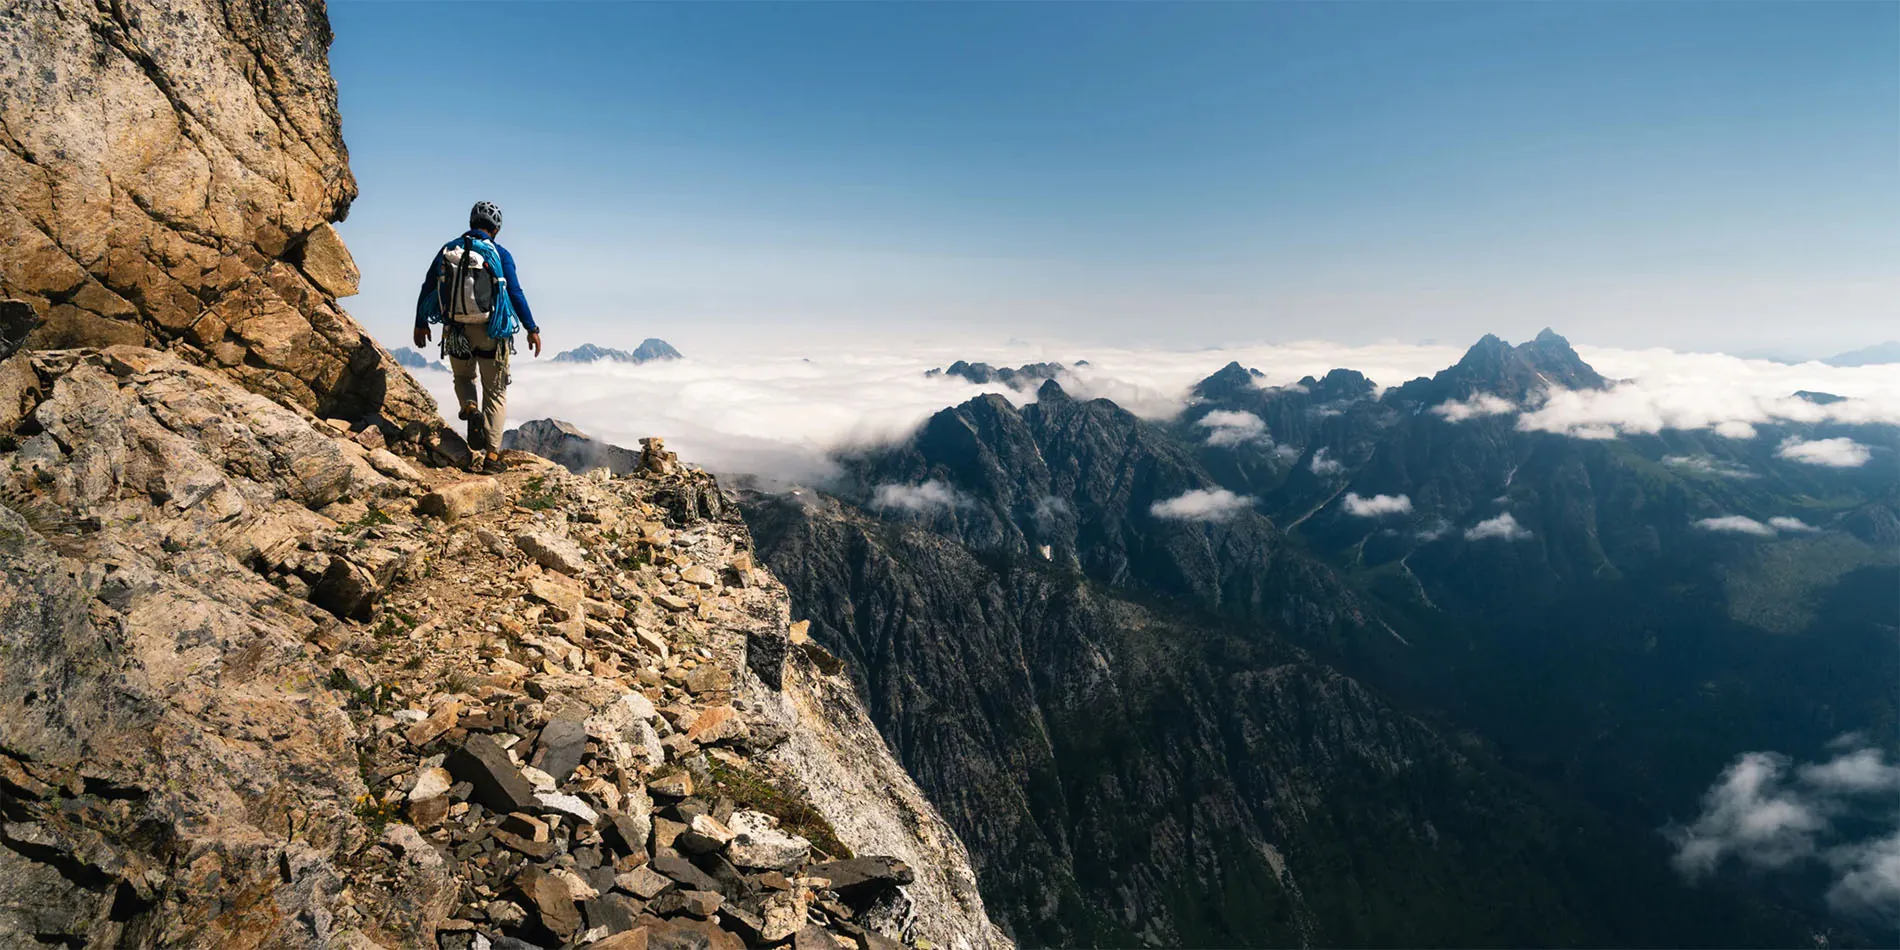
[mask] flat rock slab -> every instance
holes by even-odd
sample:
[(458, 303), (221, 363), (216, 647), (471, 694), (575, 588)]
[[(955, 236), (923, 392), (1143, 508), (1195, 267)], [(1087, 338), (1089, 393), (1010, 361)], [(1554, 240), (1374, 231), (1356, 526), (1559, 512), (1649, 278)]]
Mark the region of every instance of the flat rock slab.
[(810, 876), (826, 878), (831, 881), (831, 889), (848, 899), (911, 883), (915, 880), (914, 872), (906, 863), (894, 857), (882, 856), (868, 856), (813, 865), (805, 872)]
[(474, 787), (470, 797), (492, 810), (503, 813), (531, 810), (538, 804), (534, 787), (493, 738), (485, 734), (475, 734), (462, 746), (447, 755), (443, 764), (457, 780), (470, 782)]
[(538, 743), (543, 755), (538, 768), (554, 778), (557, 783), (564, 782), (571, 776), (580, 763), (588, 740), (587, 730), (582, 721), (570, 718), (555, 718), (540, 733)]
[(478, 514), (508, 506), (510, 501), (505, 490), (499, 481), (491, 477), (477, 477), (449, 484), (425, 495), (418, 505), (418, 512), (452, 522)]
[(571, 576), (581, 576), (589, 571), (585, 550), (572, 540), (549, 532), (527, 529), (517, 533), (513, 539), (516, 545), (543, 567)]
[(636, 922), (647, 930), (649, 950), (744, 950), (745, 945), (741, 938), (710, 921), (684, 917), (665, 920), (645, 914)]

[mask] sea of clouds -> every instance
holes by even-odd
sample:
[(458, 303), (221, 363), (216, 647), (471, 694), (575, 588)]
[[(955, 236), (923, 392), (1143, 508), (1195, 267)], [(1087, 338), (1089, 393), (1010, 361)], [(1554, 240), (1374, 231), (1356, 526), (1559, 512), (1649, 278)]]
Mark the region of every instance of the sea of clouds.
[[(985, 393), (1000, 393), (1019, 405), (1035, 400), (1034, 393), (947, 377), (926, 378), (924, 371), (962, 359), (1013, 367), (1027, 362), (1088, 360), (1060, 378), (1066, 390), (1079, 398), (1105, 397), (1143, 417), (1161, 419), (1182, 411), (1192, 386), (1230, 361), (1262, 370), (1264, 386), (1286, 385), (1337, 367), (1357, 369), (1385, 387), (1451, 366), (1463, 355), (1460, 347), (1397, 344), (1350, 346), (1315, 341), (1188, 350), (1015, 343), (1001, 346), (923, 344), (899, 350), (885, 345), (829, 341), (802, 352), (750, 350), (740, 341), (727, 352), (689, 353), (685, 360), (644, 364), (563, 364), (516, 354), (509, 397), (510, 425), (541, 417), (562, 418), (607, 441), (631, 447), (643, 436), (659, 435), (687, 461), (724, 474), (755, 474), (780, 483), (819, 483), (835, 471), (827, 455), (837, 449), (904, 438), (933, 413)], [(1740, 439), (1754, 436), (1753, 426), (1778, 419), (1900, 422), (1900, 366), (1837, 368), (1815, 363), (1792, 365), (1720, 355), (1578, 346), (1581, 355), (1607, 377), (1629, 380), (1604, 393), (1557, 393), (1539, 405), (1519, 406), (1484, 395), (1439, 411), (1449, 421), (1516, 413), (1519, 426), (1596, 439), (1673, 427), (1707, 429)], [(1865, 449), (1845, 439), (1783, 445), (1783, 456), (1826, 466), (1865, 463)], [(1257, 421), (1230, 414), (1208, 424), (1209, 440), (1229, 444), (1272, 438)], [(454, 406), (449, 376), (441, 371), (417, 372), (444, 408)], [(1798, 390), (1829, 392), (1849, 399), (1826, 407), (1791, 397)]]

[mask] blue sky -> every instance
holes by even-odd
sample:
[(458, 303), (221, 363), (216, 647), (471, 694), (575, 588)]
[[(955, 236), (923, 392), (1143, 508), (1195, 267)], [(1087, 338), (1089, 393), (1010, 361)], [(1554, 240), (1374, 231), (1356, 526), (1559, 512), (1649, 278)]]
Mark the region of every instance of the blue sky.
[(345, 305), (387, 342), (403, 339), (429, 252), (457, 231), (477, 197), (500, 203), (525, 287), (554, 348), (663, 336), (690, 351), (859, 340), (1044, 338), (1169, 347), (1302, 338), (1466, 342), (1487, 331), (1519, 340), (1548, 324), (1589, 343), (1820, 354), (1900, 335), (1900, 5), (1873, 3), (1032, 3), (786, 4), (379, 3), (332, 0), (332, 58), (360, 197), (342, 229), (364, 272), (363, 293)]

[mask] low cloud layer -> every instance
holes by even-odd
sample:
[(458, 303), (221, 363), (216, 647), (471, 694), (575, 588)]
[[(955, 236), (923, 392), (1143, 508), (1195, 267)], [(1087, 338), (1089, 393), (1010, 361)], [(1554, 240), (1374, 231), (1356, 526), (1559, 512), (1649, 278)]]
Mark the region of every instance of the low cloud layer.
[(1433, 413), (1451, 422), (1460, 422), (1475, 418), (1505, 414), (1516, 410), (1517, 406), (1511, 402), (1495, 395), (1487, 393), (1478, 393), (1465, 400), (1453, 400), (1442, 403), (1430, 409)]
[(1409, 514), (1413, 509), (1412, 502), (1406, 494), (1394, 495), (1377, 494), (1370, 497), (1364, 497), (1349, 491), (1344, 497), (1342, 504), (1346, 513), (1355, 517), (1374, 518), (1397, 514)]
[[(568, 420), (597, 437), (628, 447), (647, 435), (663, 435), (684, 460), (725, 474), (756, 474), (771, 482), (821, 481), (835, 472), (827, 456), (835, 449), (904, 438), (932, 413), (990, 391), (1021, 405), (1035, 397), (1003, 387), (923, 374), (960, 358), (1013, 366), (1029, 362), (1090, 360), (1064, 374), (1062, 384), (1076, 398), (1105, 397), (1147, 419), (1171, 418), (1183, 408), (1193, 385), (1232, 359), (1263, 370), (1262, 386), (1286, 386), (1337, 367), (1359, 369), (1383, 387), (1449, 367), (1462, 356), (1462, 347), (1387, 344), (1357, 347), (1311, 342), (1195, 350), (1134, 349), (1055, 344), (921, 344), (900, 350), (852, 341), (815, 341), (803, 352), (763, 351), (742, 340), (723, 352), (688, 352), (688, 359), (648, 364), (555, 364), (517, 353), (509, 402), (512, 423), (548, 416)], [(1604, 394), (1568, 394), (1518, 417), (1520, 424), (1586, 436), (1653, 431), (1664, 425), (1708, 429), (1738, 437), (1773, 419), (1900, 422), (1900, 376), (1889, 367), (1837, 368), (1813, 364), (1792, 366), (1713, 355), (1581, 348), (1581, 354), (1607, 376), (1635, 379)], [(1251, 424), (1235, 415), (1206, 426), (1209, 439), (1242, 440), (1256, 437)], [(448, 373), (425, 370), (415, 373), (443, 407), (454, 405)], [(1826, 391), (1850, 398), (1827, 406), (1790, 397), (1797, 390)], [(1504, 411), (1481, 395), (1448, 414)], [(1852, 460), (1851, 451), (1820, 449), (1829, 458)]]
[[(1900, 923), (1900, 817), (1900, 766), (1888, 761), (1885, 751), (1868, 744), (1856, 735), (1837, 740), (1831, 760), (1797, 766), (1786, 756), (1770, 752), (1749, 752), (1737, 758), (1704, 795), (1700, 814), (1687, 825), (1664, 829), (1674, 848), (1674, 868), (1691, 882), (1700, 881), (1731, 864), (1763, 872), (1817, 865), (1830, 870), (1833, 881), (1826, 897), (1835, 910), (1891, 924)], [(1870, 821), (1890, 829), (1857, 836), (1849, 829), (1865, 828)]]
[(1464, 531), (1464, 537), (1470, 541), (1487, 540), (1491, 539), (1509, 541), (1524, 540), (1533, 537), (1533, 533), (1519, 524), (1512, 513), (1506, 512), (1495, 517), (1481, 521)]
[(967, 504), (968, 500), (952, 487), (938, 480), (933, 479), (918, 485), (884, 484), (875, 488), (871, 505), (874, 509), (926, 513), (952, 509)]
[(1313, 474), (1323, 477), (1333, 476), (1339, 474), (1345, 470), (1345, 465), (1330, 457), (1327, 448), (1320, 448), (1314, 454), (1309, 464), (1309, 469)]
[(1771, 537), (1777, 533), (1775, 529), (1769, 525), (1749, 517), (1738, 515), (1728, 515), (1701, 519), (1695, 522), (1695, 527), (1708, 532), (1750, 535), (1754, 536)]
[(1211, 522), (1225, 521), (1251, 506), (1252, 500), (1224, 489), (1204, 490), (1198, 489), (1189, 491), (1180, 496), (1155, 503), (1151, 506), (1151, 514), (1161, 519)]
[(1730, 462), (1708, 456), (1694, 456), (1668, 455), (1661, 460), (1664, 465), (1679, 471), (1716, 477), (1740, 479), (1752, 479), (1760, 476), (1742, 467)]
[(1871, 449), (1848, 438), (1838, 437), (1811, 441), (1791, 439), (1783, 443), (1776, 452), (1778, 457), (1808, 464), (1842, 468), (1859, 467), (1871, 460)]
[(1206, 442), (1209, 446), (1230, 447), (1250, 443), (1271, 444), (1264, 421), (1252, 413), (1236, 411), (1218, 410), (1208, 413), (1195, 424), (1210, 429)]

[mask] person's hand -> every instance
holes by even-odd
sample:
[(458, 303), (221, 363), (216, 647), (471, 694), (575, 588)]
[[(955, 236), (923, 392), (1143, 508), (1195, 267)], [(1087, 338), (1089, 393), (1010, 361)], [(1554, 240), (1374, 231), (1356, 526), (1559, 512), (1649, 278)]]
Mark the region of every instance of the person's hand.
[(528, 345), (537, 359), (541, 355), (542, 347), (541, 335), (537, 332), (529, 332), (527, 336)]
[(429, 342), (431, 338), (431, 331), (425, 326), (415, 328), (413, 335), (414, 345), (418, 348), (426, 346)]

